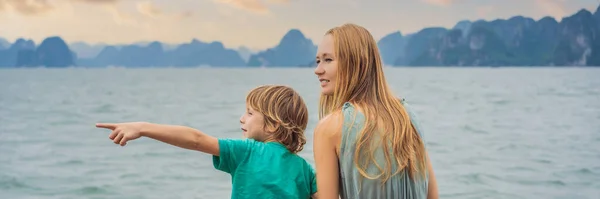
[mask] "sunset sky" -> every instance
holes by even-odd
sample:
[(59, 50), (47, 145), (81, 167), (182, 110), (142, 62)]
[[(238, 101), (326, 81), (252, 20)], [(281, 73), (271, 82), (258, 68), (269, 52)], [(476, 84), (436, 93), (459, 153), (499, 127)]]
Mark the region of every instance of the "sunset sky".
[(235, 48), (242, 45), (254, 49), (273, 47), (289, 29), (298, 28), (315, 42), (319, 42), (324, 32), (328, 29), (346, 22), (352, 22), (367, 27), (377, 39), (394, 31), (409, 33), (431, 26), (453, 27), (460, 20), (468, 20), (506, 18), (516, 15), (521, 15), (538, 19), (545, 16), (553, 16), (559, 20), (584, 8), (593, 12), (600, 3), (600, 0), (0, 0), (0, 36), (12, 42), (19, 37), (29, 38), (39, 42), (46, 37), (57, 35), (61, 36), (68, 42), (84, 41), (93, 44), (97, 43), (118, 44), (157, 40), (169, 43), (189, 42), (194, 38), (204, 41), (222, 40), (226, 47)]

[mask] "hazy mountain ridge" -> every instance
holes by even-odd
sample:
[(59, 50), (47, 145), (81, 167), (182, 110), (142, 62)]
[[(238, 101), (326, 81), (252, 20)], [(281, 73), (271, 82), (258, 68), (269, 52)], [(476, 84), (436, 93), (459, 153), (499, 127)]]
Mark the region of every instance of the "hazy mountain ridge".
[[(453, 28), (427, 27), (418, 32), (404, 35), (399, 32), (394, 32), (382, 38), (377, 42), (385, 65), (402, 66), (600, 66), (600, 6), (593, 12), (583, 9), (572, 15), (564, 18), (559, 22), (551, 17), (545, 17), (537, 21), (523, 16), (515, 16), (507, 19), (468, 21), (459, 21)], [(220, 41), (206, 42), (195, 39), (187, 43), (179, 44), (165, 44), (158, 41), (142, 42), (126, 45), (87, 44), (83, 42), (75, 42), (68, 45), (58, 36), (48, 37), (38, 46), (32, 40), (18, 39), (13, 43), (0, 38), (0, 67), (34, 67), (38, 66), (55, 67), (81, 66), (88, 67), (124, 66), (129, 67), (193, 67), (200, 66), (233, 67), (247, 66), (252, 67), (284, 67), (313, 66), (317, 46), (298, 29), (290, 29), (276, 46), (260, 51), (252, 51), (245, 47), (234, 49), (225, 48)]]

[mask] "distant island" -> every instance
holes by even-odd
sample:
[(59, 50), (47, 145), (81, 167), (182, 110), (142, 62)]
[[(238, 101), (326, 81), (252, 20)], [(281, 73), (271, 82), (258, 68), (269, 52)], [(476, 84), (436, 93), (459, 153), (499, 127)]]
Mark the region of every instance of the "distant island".
[[(414, 33), (404, 35), (399, 32), (393, 32), (379, 40), (378, 44), (384, 63), (389, 66), (481, 66), (485, 67), (504, 66), (600, 66), (600, 6), (594, 13), (583, 9), (572, 15), (564, 18), (559, 22), (551, 17), (545, 17), (537, 21), (523, 16), (517, 16), (507, 19), (468, 21), (460, 21), (453, 28), (429, 27)], [(164, 44), (158, 41), (117, 46), (103, 45), (91, 45), (81, 42), (68, 44), (61, 38), (57, 36), (47, 38), (38, 46), (32, 40), (18, 39), (13, 44), (0, 37), (0, 68), (33, 67), (104, 67), (111, 66), (134, 67), (196, 67), (200, 66), (223, 67), (309, 67), (314, 66), (314, 58), (317, 46), (298, 29), (292, 29), (285, 34), (277, 46), (258, 52), (252, 52), (246, 48), (234, 49), (225, 48), (220, 41), (204, 42), (195, 39), (187, 43), (176, 45)]]

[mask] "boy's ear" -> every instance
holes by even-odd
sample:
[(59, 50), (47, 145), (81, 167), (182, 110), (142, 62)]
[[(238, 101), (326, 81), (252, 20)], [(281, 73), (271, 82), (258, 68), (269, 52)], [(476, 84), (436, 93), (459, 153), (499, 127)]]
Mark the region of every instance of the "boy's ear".
[(277, 122), (271, 125), (272, 124), (268, 124), (266, 127), (266, 131), (270, 133), (273, 133), (277, 131), (277, 130), (280, 126), (281, 125)]

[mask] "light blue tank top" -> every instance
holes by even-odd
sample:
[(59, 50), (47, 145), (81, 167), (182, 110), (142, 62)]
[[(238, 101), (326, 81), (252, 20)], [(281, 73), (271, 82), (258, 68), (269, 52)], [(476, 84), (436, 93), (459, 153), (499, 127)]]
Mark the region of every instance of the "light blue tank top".
[[(427, 198), (428, 184), (428, 178), (416, 182), (410, 179), (408, 173), (404, 171), (392, 177), (384, 184), (377, 180), (371, 180), (360, 175), (354, 162), (354, 157), (357, 141), (357, 136), (362, 129), (365, 121), (364, 115), (360, 112), (355, 110), (355, 108), (351, 103), (346, 102), (342, 109), (344, 119), (340, 150), (339, 164), (340, 174), (340, 191), (341, 199), (423, 199)], [(417, 131), (422, 138), (422, 132), (415, 118), (414, 114), (403, 100), (401, 100), (407, 111), (411, 120)], [(381, 167), (385, 167), (385, 160), (382, 148), (378, 148), (373, 155), (375, 159)], [(376, 166), (372, 164), (367, 170), (371, 177), (380, 173)]]

